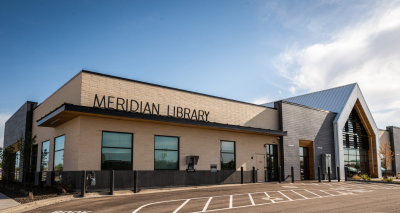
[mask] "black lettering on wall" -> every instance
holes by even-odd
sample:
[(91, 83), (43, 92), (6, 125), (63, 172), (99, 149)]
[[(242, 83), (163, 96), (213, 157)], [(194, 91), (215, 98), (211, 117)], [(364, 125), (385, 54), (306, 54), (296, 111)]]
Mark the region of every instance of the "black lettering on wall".
[(152, 113), (150, 114), (154, 114), (154, 111), (158, 112), (155, 114), (159, 115), (159, 108), (160, 104), (158, 104), (157, 108), (153, 102), (152, 105)]
[(173, 116), (174, 118), (175, 116), (175, 107), (174, 105)]
[(140, 103), (140, 113), (142, 113), (142, 100)]
[(100, 103), (97, 95), (96, 93), (95, 96), (93, 107), (96, 107), (96, 100), (97, 102), (97, 106), (100, 107), (102, 106), (100, 105), (104, 105), (103, 108), (106, 108), (106, 104), (105, 101), (106, 103), (105, 98), (105, 94), (102, 98)]
[[(118, 111), (118, 106), (121, 106), (122, 110), (125, 111), (124, 107), (125, 101), (123, 98), (117, 98), (116, 108)], [(120, 102), (119, 104), (120, 100), (124, 101), (121, 103)]]
[(177, 107), (176, 113), (176, 117), (178, 118), (182, 118), (183, 116), (183, 112), (182, 114), (183, 109), (181, 107)]
[[(194, 120), (197, 120), (197, 116), (196, 111), (194, 108), (192, 115), (190, 119)], [(193, 119), (193, 118), (194, 118), (195, 119)]]
[(126, 111), (128, 111), (128, 99), (126, 99)]
[(204, 116), (203, 118), (204, 111), (200, 110), (198, 112), (198, 119), (199, 121), (201, 116), (201, 120), (204, 121)]
[(115, 103), (113, 102), (109, 99), (114, 98), (116, 98), (112, 96), (108, 96), (108, 104), (107, 108), (110, 109), (115, 109), (112, 107), (110, 107), (110, 104)]
[[(132, 112), (136, 112), (139, 108), (139, 103), (135, 100), (131, 100), (131, 106), (130, 111)], [(133, 110), (133, 101), (136, 105), (136, 109)]]
[(184, 108), (184, 117), (185, 119), (187, 114), (187, 118), (190, 119), (190, 109), (186, 108)]
[(151, 114), (150, 107), (149, 103), (147, 101), (146, 104), (144, 108), (143, 113), (147, 113), (145, 112), (148, 111), (148, 114)]
[(205, 112), (206, 120), (207, 122), (208, 120), (208, 116), (210, 112)]
[(167, 105), (167, 116), (169, 117), (170, 116), (169, 113), (169, 105)]

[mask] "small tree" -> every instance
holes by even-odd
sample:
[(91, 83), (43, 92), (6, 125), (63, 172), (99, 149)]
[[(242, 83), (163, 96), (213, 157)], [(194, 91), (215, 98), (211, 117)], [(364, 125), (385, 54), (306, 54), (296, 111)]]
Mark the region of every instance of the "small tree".
[(385, 174), (385, 178), (387, 178), (387, 169), (391, 164), (394, 159), (394, 157), (393, 159), (394, 154), (391, 149), (391, 147), (389, 141), (387, 141), (387, 142), (380, 145), (379, 150), (378, 152), (381, 158), (383, 166), (384, 167), (386, 171)]
[(10, 176), (10, 169), (14, 167), (13, 163), (15, 159), (15, 147), (13, 146), (9, 146), (5, 148), (6, 149), (0, 148), (0, 157), (2, 160), (2, 169), (3, 169), (2, 173), (3, 177), (7, 179), (7, 184), (8, 184)]
[(27, 176), (26, 176), (29, 171), (31, 170), (32, 166), (31, 161), (32, 147), (33, 145), (36, 141), (36, 135), (32, 137), (32, 133), (28, 133), (24, 139), (22, 135), (18, 141), (18, 148), (20, 152), (20, 160), (23, 164), (23, 169), (22, 167), (23, 175), (23, 179), (24, 191), (25, 189), (25, 185)]

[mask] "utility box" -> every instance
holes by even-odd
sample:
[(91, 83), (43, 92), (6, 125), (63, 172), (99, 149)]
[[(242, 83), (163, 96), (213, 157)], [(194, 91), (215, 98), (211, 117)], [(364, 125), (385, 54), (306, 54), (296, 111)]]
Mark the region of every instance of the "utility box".
[(210, 171), (213, 172), (217, 172), (217, 164), (210, 164)]
[(186, 156), (186, 165), (187, 169), (185, 170), (189, 171), (193, 171), (194, 173), (195, 169), (195, 165), (197, 165), (199, 158), (199, 156), (195, 156), (189, 155), (191, 156)]
[(330, 169), (330, 174), (332, 174), (331, 156), (331, 155), (332, 154), (324, 154), (320, 155), (322, 156), (322, 174), (328, 174), (328, 166)]

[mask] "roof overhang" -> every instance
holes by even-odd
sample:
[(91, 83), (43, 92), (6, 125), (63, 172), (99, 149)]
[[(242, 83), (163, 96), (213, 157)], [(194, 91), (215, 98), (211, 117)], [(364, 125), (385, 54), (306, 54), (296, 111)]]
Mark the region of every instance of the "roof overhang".
[(274, 136), (286, 136), (288, 132), (284, 131), (274, 130), (258, 128), (236, 125), (224, 124), (212, 122), (200, 121), (178, 118), (158, 115), (154, 115), (122, 111), (118, 110), (113, 110), (74, 105), (65, 103), (37, 121), (37, 126), (44, 127), (56, 127), (71, 120), (80, 116), (86, 116), (106, 118), (117, 119), (124, 119), (143, 122), (163, 123), (163, 124), (187, 126), (214, 129), (247, 133), (253, 133)]

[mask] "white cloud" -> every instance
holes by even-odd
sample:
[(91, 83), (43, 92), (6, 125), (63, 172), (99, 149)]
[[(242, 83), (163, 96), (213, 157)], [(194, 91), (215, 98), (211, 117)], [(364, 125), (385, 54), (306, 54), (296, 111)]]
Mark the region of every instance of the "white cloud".
[(5, 123), (11, 116), (12, 115), (4, 114), (0, 114), (0, 147), (3, 147), (4, 139), (4, 133)]
[(280, 74), (291, 82), (288, 89), (293, 93), (299, 90), (311, 92), (356, 82), (358, 82), (376, 122), (380, 128), (391, 125), (400, 125), (400, 90), (400, 6), (398, 1), (373, 10), (367, 20), (349, 25), (332, 35), (328, 42), (314, 44), (299, 50), (291, 49), (279, 55), (274, 63)]
[(256, 104), (260, 105), (263, 104), (274, 101), (272, 100), (267, 96), (259, 98), (252, 102), (255, 104)]

